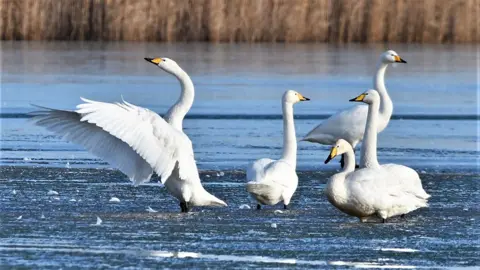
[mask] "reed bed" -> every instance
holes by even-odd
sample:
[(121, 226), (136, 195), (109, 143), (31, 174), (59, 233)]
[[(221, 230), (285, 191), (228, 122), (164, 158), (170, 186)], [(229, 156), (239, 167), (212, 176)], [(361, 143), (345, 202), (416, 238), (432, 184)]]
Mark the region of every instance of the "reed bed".
[(0, 19), (1, 39), (6, 40), (84, 40), (129, 41), (163, 41), (174, 42), (178, 41), (235, 42), (333, 42), (337, 43), (358, 42), (474, 43), (479, 41), (479, 21), (480, 0), (474, 0), (0, 0)]

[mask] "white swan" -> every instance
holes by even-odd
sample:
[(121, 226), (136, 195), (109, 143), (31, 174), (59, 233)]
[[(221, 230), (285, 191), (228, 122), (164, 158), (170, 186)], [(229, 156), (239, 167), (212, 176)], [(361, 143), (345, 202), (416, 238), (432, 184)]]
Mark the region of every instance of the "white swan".
[[(351, 108), (338, 112), (324, 121), (308, 133), (302, 140), (327, 145), (332, 145), (339, 139), (343, 139), (349, 142), (354, 149), (359, 142), (363, 139), (367, 115), (367, 106), (362, 105), (358, 105)], [(384, 77), (388, 64), (393, 63), (406, 63), (406, 61), (400, 58), (395, 51), (390, 50), (385, 52), (380, 56), (380, 60), (373, 81), (374, 87), (379, 93), (381, 98), (380, 109), (380, 115), (377, 127), (377, 132), (383, 131), (388, 124), (392, 114), (393, 109), (393, 105), (385, 86)]]
[[(347, 141), (340, 139), (336, 143), (332, 148), (328, 157), (324, 162), (327, 163), (336, 156), (342, 154), (346, 155), (344, 169), (339, 173), (332, 176), (329, 180), (326, 187), (325, 192), (329, 201), (340, 210), (350, 215), (358, 217), (363, 223), (369, 217), (375, 215), (381, 218), (385, 222), (387, 218), (408, 213), (422, 207), (428, 207), (427, 200), (429, 196), (424, 190), (403, 180), (402, 175), (406, 175), (415, 174), (419, 182), (420, 180), (417, 173), (409, 168), (410, 172), (394, 172), (385, 167), (381, 166), (359, 169), (355, 171), (355, 158), (352, 147)], [(376, 90), (369, 90), (351, 101), (361, 101), (369, 104), (367, 124), (365, 134), (364, 144), (376, 140), (377, 133), (375, 126), (378, 115), (378, 109), (380, 98)]]
[(386, 164), (380, 165), (377, 158), (377, 132), (376, 128), (378, 119), (380, 98), (378, 93), (374, 90), (368, 90), (368, 91), (351, 100), (353, 102), (363, 102), (368, 104), (368, 112), (367, 123), (365, 127), (365, 134), (361, 149), (359, 168), (369, 168), (376, 169), (381, 168), (389, 172), (392, 176), (392, 181), (393, 181), (410, 189), (409, 190), (418, 196), (426, 200), (430, 197), (423, 189), (421, 179), (416, 171), (408, 167), (397, 164)]
[(274, 205), (281, 201), (284, 203), (284, 209), (287, 209), (291, 199), (298, 185), (298, 178), (296, 172), (296, 158), (297, 146), (293, 114), (293, 104), (302, 101), (310, 100), (294, 90), (287, 90), (282, 97), (283, 123), (284, 135), (283, 143), (284, 145), (282, 157), (278, 160), (274, 160), (267, 158), (263, 158), (255, 161), (248, 167), (246, 176), (248, 183), (246, 184), (247, 190), (258, 202), (257, 209), (261, 209), (261, 204), (266, 205)]
[(182, 129), (182, 123), (194, 100), (194, 87), (189, 75), (174, 61), (167, 58), (144, 58), (174, 76), (181, 82), (182, 90), (180, 98), (169, 110), (164, 118), (147, 109), (133, 105), (127, 102), (117, 103), (107, 103), (94, 101), (82, 98), (85, 103), (79, 104), (76, 111), (68, 111), (45, 108), (41, 111), (34, 112), (33, 120), (36, 124), (60, 135), (67, 140), (81, 145), (93, 154), (118, 167), (136, 185), (149, 181), (154, 170), (160, 176), (162, 182), (170, 193), (179, 200), (182, 212), (188, 212), (191, 206), (227, 206), (226, 203), (207, 192), (202, 186), (194, 158), (192, 143)]

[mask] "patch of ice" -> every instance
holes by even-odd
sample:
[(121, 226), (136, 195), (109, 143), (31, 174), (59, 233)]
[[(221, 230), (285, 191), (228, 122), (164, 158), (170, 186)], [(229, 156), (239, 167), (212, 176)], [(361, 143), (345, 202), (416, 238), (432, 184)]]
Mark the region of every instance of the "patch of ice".
[(400, 252), (409, 253), (418, 252), (419, 250), (407, 248), (380, 248), (381, 251), (387, 251), (396, 252)]
[(209, 178), (212, 177), (208, 174), (204, 176), (207, 178)]
[(23, 216), (21, 215), (17, 217), (16, 220), (21, 220)]
[(45, 217), (43, 213), (42, 214), (40, 218), (42, 219), (45, 219)]
[(146, 210), (147, 212), (154, 213), (159, 212), (153, 209), (149, 206), (148, 207)]
[(271, 228), (277, 228), (277, 224), (276, 223), (272, 223), (271, 226)]
[(278, 209), (274, 211), (274, 214), (282, 214), (285, 213), (281, 210), (278, 210)]
[(120, 199), (116, 197), (112, 197), (109, 201), (109, 202), (113, 202), (116, 203), (120, 202)]
[(332, 261), (328, 262), (329, 265), (338, 266), (352, 266), (355, 268), (371, 268), (392, 269), (413, 269), (417, 268), (415, 266), (407, 265), (393, 265), (383, 264), (371, 262), (357, 262), (337, 261)]
[(67, 162), (65, 166), (65, 168), (69, 169), (70, 167), (71, 169), (71, 166), (69, 162)]
[(103, 222), (101, 218), (97, 216), (96, 223), (92, 225), (96, 226), (100, 226), (102, 223)]
[(26, 161), (31, 161), (31, 158), (27, 157), (24, 157), (23, 160)]
[(239, 206), (239, 209), (251, 209), (251, 207), (250, 206), (246, 204), (243, 204)]
[(17, 193), (18, 192), (14, 189), (13, 191), (12, 189), (12, 195), (16, 195)]
[(59, 193), (58, 192), (53, 190), (49, 190), (47, 193), (47, 195), (59, 195)]
[(60, 200), (60, 197), (56, 196), (52, 198), (55, 200)]
[(76, 199), (73, 198), (68, 201), (72, 202), (76, 202)]

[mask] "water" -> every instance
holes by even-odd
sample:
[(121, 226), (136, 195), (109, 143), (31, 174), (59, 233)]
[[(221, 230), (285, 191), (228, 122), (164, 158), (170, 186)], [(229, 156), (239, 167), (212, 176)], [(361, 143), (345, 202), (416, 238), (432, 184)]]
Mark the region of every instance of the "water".
[[(299, 188), (288, 211), (240, 209), (254, 206), (245, 192), (243, 171), (247, 163), (257, 158), (278, 156), (281, 151), (282, 134), (280, 97), (286, 89), (295, 89), (313, 100), (295, 105), (297, 137), (302, 136), (331, 113), (353, 105), (347, 101), (370, 87), (378, 55), (385, 50), (384, 46), (271, 45), (114, 43), (2, 42), (1, 102), (0, 213), (0, 265), (8, 267), (53, 268), (79, 266), (90, 267), (243, 267), (279, 267), (320, 268), (329, 265), (340, 267), (404, 267), (473, 267), (479, 265), (478, 181), (479, 175), (477, 65), (475, 46), (441, 46), (391, 45), (409, 64), (388, 68), (386, 82), (395, 106), (393, 120), (379, 138), (379, 158), (382, 163), (393, 162), (408, 165), (420, 172), (425, 188), (432, 196), (430, 207), (386, 224), (364, 224), (339, 212), (328, 203), (322, 192), (327, 179), (338, 167), (336, 161), (324, 166), (329, 147), (301, 142), (298, 153)], [(73, 109), (81, 96), (95, 100), (120, 101), (122, 95), (127, 101), (163, 113), (178, 98), (179, 86), (175, 79), (142, 59), (157, 56), (166, 56), (176, 60), (191, 76), (197, 89), (195, 103), (184, 125), (194, 145), (195, 155), (206, 188), (229, 203), (229, 208), (198, 208), (188, 215), (179, 214), (178, 204), (154, 178), (150, 184), (133, 189), (125, 177), (109, 165), (85, 152), (81, 147), (62, 141), (48, 132), (29, 123), (27, 113), (32, 110), (30, 103), (65, 109)], [(58, 191), (59, 195), (47, 195), (50, 190)], [(99, 216), (103, 222), (98, 226), (94, 226)], [(118, 197), (120, 202), (108, 202), (113, 197)], [(149, 207), (159, 212), (147, 212)]]

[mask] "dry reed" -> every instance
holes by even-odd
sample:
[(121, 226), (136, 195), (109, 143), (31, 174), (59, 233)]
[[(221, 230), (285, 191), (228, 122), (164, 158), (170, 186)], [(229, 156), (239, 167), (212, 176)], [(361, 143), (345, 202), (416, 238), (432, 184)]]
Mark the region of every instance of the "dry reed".
[(480, 0), (228, 0), (0, 0), (0, 28), (2, 40), (87, 40), (172, 41), (249, 42), (393, 42), (444, 43), (475, 43), (479, 41), (479, 22)]

